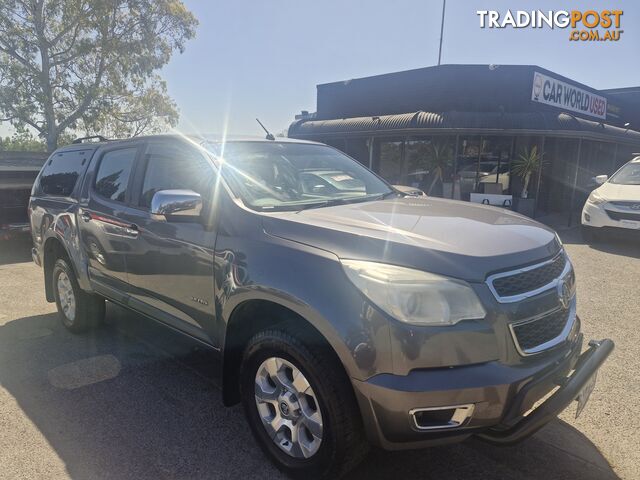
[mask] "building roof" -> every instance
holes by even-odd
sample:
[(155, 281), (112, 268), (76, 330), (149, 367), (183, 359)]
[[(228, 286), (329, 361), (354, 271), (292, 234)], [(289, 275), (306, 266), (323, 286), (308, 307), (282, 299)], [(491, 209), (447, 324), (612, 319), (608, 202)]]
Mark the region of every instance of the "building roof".
[[(640, 131), (640, 102), (640, 96), (635, 88), (599, 90), (569, 78), (535, 65), (491, 65), (449, 64), (416, 69), (317, 85), (317, 96), (315, 120), (394, 115), (420, 111), (431, 112), (472, 112), (517, 114), (522, 113), (544, 113), (557, 114), (567, 111), (576, 117), (598, 122), (604, 119), (606, 124)], [(536, 78), (542, 78), (549, 98), (543, 100), (534, 97)], [(587, 103), (606, 104), (606, 113), (585, 108), (582, 95), (589, 96)], [(564, 92), (568, 84), (573, 90), (567, 89), (563, 102), (559, 101), (560, 92)], [(556, 92), (554, 99), (549, 100), (551, 92)], [(573, 103), (563, 108), (563, 103)]]
[(298, 138), (326, 136), (349, 136), (390, 133), (397, 134), (454, 133), (458, 130), (468, 133), (509, 133), (560, 134), (565, 133), (574, 136), (578, 133), (582, 136), (640, 144), (640, 132), (628, 130), (603, 123), (584, 119), (567, 113), (533, 112), (510, 113), (490, 112), (464, 112), (452, 111), (439, 113), (419, 111), (410, 113), (325, 120), (302, 120), (292, 123), (288, 134)]

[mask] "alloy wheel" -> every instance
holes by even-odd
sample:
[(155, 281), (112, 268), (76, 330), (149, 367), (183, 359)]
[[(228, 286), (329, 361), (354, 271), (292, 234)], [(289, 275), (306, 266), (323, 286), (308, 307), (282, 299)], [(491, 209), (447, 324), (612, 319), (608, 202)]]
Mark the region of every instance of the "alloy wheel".
[(57, 290), (60, 306), (67, 321), (71, 323), (74, 321), (76, 313), (76, 301), (74, 291), (70, 280), (68, 276), (65, 272), (61, 272), (58, 276), (56, 284), (57, 286)]
[(309, 382), (303, 373), (292, 363), (279, 357), (269, 357), (259, 366), (255, 378), (255, 399), (258, 412), (264, 427), (272, 440), (282, 451), (295, 458), (305, 459), (314, 455), (320, 447), (322, 441), (323, 429), (322, 416), (317, 398)]

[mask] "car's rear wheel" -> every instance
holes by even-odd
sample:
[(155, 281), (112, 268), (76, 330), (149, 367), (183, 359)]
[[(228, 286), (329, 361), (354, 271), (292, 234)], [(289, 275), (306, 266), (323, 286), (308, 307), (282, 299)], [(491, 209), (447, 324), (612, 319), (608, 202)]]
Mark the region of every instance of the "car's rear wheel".
[(57, 308), (63, 325), (73, 333), (81, 333), (97, 326), (103, 321), (105, 313), (105, 302), (103, 298), (83, 291), (79, 286), (74, 272), (65, 259), (59, 258), (55, 263), (52, 274), (53, 289)]
[(351, 387), (340, 364), (333, 354), (321, 345), (304, 343), (298, 336), (281, 330), (267, 330), (256, 335), (249, 342), (244, 354), (241, 370), (241, 385), (242, 401), (249, 424), (261, 447), (280, 469), (293, 476), (309, 478), (338, 478), (359, 463), (369, 449), (363, 434), (361, 419)]

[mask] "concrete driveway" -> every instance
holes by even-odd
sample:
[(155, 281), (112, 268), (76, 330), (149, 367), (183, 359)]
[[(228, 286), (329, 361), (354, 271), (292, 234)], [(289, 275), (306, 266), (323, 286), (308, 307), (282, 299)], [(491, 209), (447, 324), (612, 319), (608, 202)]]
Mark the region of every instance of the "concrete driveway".
[[(56, 318), (54, 306), (45, 302), (41, 269), (30, 263), (29, 246), (20, 243), (0, 244), (0, 478), (150, 479), (243, 478), (282, 478), (257, 448), (239, 408), (222, 407), (212, 354), (186, 339), (143, 318), (109, 304), (106, 325), (88, 336), (75, 336), (65, 331)], [(400, 478), (404, 479), (576, 479), (637, 478), (640, 467), (640, 417), (636, 414), (640, 400), (640, 300), (640, 248), (638, 244), (614, 242), (590, 246), (582, 244), (575, 230), (562, 234), (578, 275), (579, 312), (587, 338), (611, 337), (617, 344), (615, 352), (602, 369), (595, 392), (580, 419), (574, 420), (574, 407), (529, 440), (515, 447), (499, 448), (474, 440), (458, 445), (419, 451), (391, 453), (375, 451), (351, 477), (358, 479)]]

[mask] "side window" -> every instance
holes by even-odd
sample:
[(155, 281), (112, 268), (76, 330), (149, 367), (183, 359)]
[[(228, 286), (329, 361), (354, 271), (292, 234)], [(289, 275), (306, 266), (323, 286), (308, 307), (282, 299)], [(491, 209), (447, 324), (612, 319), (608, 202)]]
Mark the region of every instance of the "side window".
[(46, 163), (42, 171), (39, 182), (41, 192), (46, 195), (59, 196), (67, 197), (71, 195), (77, 182), (85, 167), (87, 162), (87, 156), (85, 151), (70, 151), (66, 152), (54, 153)]
[(215, 180), (215, 175), (212, 167), (205, 157), (195, 149), (183, 145), (151, 144), (146, 152), (148, 160), (139, 203), (142, 208), (149, 209), (154, 194), (159, 191), (173, 189), (183, 189), (192, 190), (200, 194), (205, 200), (212, 197)]
[(125, 201), (127, 187), (135, 158), (137, 148), (126, 148), (110, 151), (104, 154), (99, 165), (95, 180), (94, 189), (97, 193), (106, 198), (116, 201), (121, 202)]

